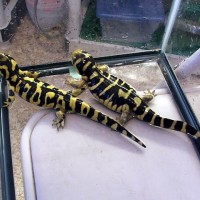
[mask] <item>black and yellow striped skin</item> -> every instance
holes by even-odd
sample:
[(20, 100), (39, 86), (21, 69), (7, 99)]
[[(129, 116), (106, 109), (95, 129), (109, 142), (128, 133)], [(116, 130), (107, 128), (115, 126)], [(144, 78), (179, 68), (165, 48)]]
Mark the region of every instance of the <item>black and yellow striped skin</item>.
[(78, 49), (72, 53), (71, 57), (72, 63), (76, 68), (79, 74), (82, 75), (82, 78), (92, 94), (99, 102), (103, 104), (110, 109), (119, 113), (122, 113), (120, 121), (123, 124), (131, 118), (135, 117), (140, 120), (147, 122), (152, 125), (163, 128), (179, 131), (190, 135), (195, 138), (200, 138), (200, 132), (185, 122), (168, 119), (162, 117), (155, 113), (139, 95), (137, 95), (136, 90), (130, 85), (124, 81), (106, 72), (99, 69), (96, 64), (92, 56), (87, 52)]
[[(5, 104), (6, 108), (11, 105), (15, 98), (15, 93), (25, 100), (35, 105), (47, 108), (51, 108), (56, 110), (56, 118), (53, 125), (56, 125), (58, 129), (64, 126), (65, 113), (76, 113), (86, 117), (90, 119), (106, 126), (112, 129), (121, 133), (142, 146), (146, 148), (145, 144), (116, 121), (90, 106), (87, 102), (85, 102), (78, 98), (72, 96), (70, 91), (65, 91), (57, 88), (53, 86), (32, 77), (37, 77), (39, 73), (24, 72), (19, 69), (17, 63), (11, 56), (0, 53), (0, 75), (4, 78), (6, 78), (9, 85), (9, 96)], [(26, 75), (32, 76), (30, 77)]]

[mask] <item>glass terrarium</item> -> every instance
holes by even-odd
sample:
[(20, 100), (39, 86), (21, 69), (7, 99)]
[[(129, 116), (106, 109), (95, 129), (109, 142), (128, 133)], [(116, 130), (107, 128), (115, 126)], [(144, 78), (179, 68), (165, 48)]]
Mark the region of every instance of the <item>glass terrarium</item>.
[[(103, 126), (100, 118), (96, 117), (94, 121), (83, 116), (84, 107), (76, 108), (76, 115), (66, 110), (66, 118), (64, 127), (58, 131), (59, 127), (51, 127), (56, 110), (33, 105), (34, 102), (41, 102), (43, 97), (46, 101), (37, 105), (47, 105), (52, 96), (46, 96), (38, 89), (27, 89), (26, 81), (28, 80), (31, 88), (46, 87), (52, 89), (48, 92), (57, 98), (63, 95), (61, 91), (70, 98), (75, 88), (70, 81), (86, 81), (78, 98), (120, 123), (120, 114), (112, 111), (113, 106), (102, 105), (102, 98), (98, 102), (94, 97), (87, 82), (90, 77), (81, 76), (73, 65), (78, 65), (83, 55), (90, 58), (89, 54), (93, 57), (95, 62), (93, 66), (99, 67), (101, 79), (92, 86), (110, 98), (108, 91), (114, 86), (113, 95), (117, 97), (110, 103), (119, 107), (120, 95), (137, 104), (131, 109), (136, 110), (139, 105), (137, 96), (129, 97), (125, 96), (117, 88), (132, 94), (142, 97), (147, 93), (154, 97), (150, 102), (144, 103), (162, 117), (186, 122), (199, 131), (200, 112), (198, 108), (199, 92), (199, 62), (200, 30), (199, 26), (200, 0), (106, 0), (0, 0), (0, 53), (8, 54), (15, 59), (21, 71), (18, 75), (21, 79), (15, 100), (9, 109), (3, 106), (8, 94), (10, 78), (6, 81), (2, 76), (0, 96), (1, 106), (0, 110), (1, 128), (0, 146), (1, 156), (1, 199), (66, 199), (99, 199), (194, 199), (198, 198), (199, 164), (200, 139), (194, 139), (183, 134), (179, 131), (173, 131), (176, 126), (174, 121), (171, 130), (152, 126), (153, 118), (146, 124), (144, 114), (140, 117), (132, 115), (130, 120), (123, 126), (145, 142), (148, 148), (144, 149), (137, 144), (125, 139), (107, 127)], [(73, 58), (72, 53), (78, 49), (82, 49), (85, 53), (78, 58)], [(0, 59), (1, 76), (5, 73), (6, 65), (3, 58)], [(112, 76), (120, 79), (129, 84), (132, 89), (115, 79), (110, 82)], [(100, 84), (109, 82), (106, 88), (101, 88)], [(21, 92), (25, 98), (28, 102), (19, 97)], [(165, 127), (164, 120), (159, 127)], [(108, 67), (104, 73), (102, 66)], [(60, 102), (52, 100), (52, 104)], [(91, 65), (86, 63), (85, 68)], [(34, 76), (34, 71), (39, 73)], [(50, 84), (55, 86), (45, 86)]]

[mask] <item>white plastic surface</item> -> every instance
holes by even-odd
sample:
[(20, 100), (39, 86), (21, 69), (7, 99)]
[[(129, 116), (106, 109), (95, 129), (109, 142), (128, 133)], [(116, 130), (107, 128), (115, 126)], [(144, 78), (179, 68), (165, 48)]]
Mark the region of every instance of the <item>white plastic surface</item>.
[[(153, 127), (143, 122), (134, 119), (130, 120), (126, 126), (127, 129), (133, 132), (146, 143), (147, 148), (145, 149), (127, 140), (117, 133), (104, 126), (76, 114), (67, 114), (65, 128), (58, 132), (51, 125), (54, 118), (54, 112), (46, 111), (41, 111), (30, 119), (23, 133), (22, 143), (23, 171), (24, 175), (26, 199), (29, 200), (35, 199), (40, 200), (94, 200), (119, 200), (123, 199), (130, 200), (153, 200), (157, 199), (162, 200), (195, 200), (199, 198), (200, 194), (200, 164), (199, 159), (189, 138), (181, 133)], [(158, 95), (151, 103), (151, 107), (161, 115), (175, 119), (181, 119), (170, 95)], [(97, 103), (93, 99), (92, 103), (95, 107), (112, 116), (118, 116)], [(31, 152), (29, 156), (27, 152)]]

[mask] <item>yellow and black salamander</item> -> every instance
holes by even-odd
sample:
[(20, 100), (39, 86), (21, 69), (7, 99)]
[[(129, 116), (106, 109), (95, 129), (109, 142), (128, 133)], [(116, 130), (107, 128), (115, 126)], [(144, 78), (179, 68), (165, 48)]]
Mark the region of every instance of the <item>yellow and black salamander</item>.
[(191, 135), (194, 138), (200, 138), (200, 132), (185, 122), (164, 118), (154, 112), (147, 104), (154, 96), (154, 92), (144, 95), (144, 97), (137, 96), (136, 90), (130, 85), (124, 81), (110, 74), (103, 70), (105, 66), (97, 66), (92, 56), (87, 52), (79, 49), (72, 52), (71, 59), (72, 63), (76, 68), (78, 72), (82, 77), (82, 80), (76, 82), (70, 81), (71, 84), (77, 87), (73, 92), (74, 97), (83, 91), (81, 88), (87, 87), (95, 98), (101, 103), (110, 109), (122, 114), (119, 121), (122, 124), (126, 123), (131, 118), (135, 117), (140, 120), (147, 122), (152, 125), (163, 128), (179, 131), (183, 133)]
[(114, 130), (119, 132), (144, 147), (146, 147), (144, 143), (139, 139), (127, 130), (121, 125), (113, 119), (109, 117), (97, 110), (92, 107), (87, 103), (78, 98), (72, 96), (70, 91), (65, 91), (57, 88), (44, 82), (40, 81), (36, 78), (39, 74), (37, 72), (21, 71), (18, 67), (17, 63), (13, 58), (6, 54), (0, 53), (0, 75), (7, 80), (9, 88), (9, 95), (7, 100), (3, 106), (9, 107), (15, 99), (15, 93), (25, 100), (35, 105), (47, 108), (52, 108), (56, 110), (56, 118), (53, 123), (58, 129), (64, 126), (65, 113), (76, 113), (86, 117), (90, 119), (106, 126)]

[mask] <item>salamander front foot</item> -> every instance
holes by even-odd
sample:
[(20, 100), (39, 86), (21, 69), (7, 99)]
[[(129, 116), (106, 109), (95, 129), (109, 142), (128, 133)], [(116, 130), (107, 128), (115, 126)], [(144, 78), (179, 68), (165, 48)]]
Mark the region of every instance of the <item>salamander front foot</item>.
[(64, 128), (65, 120), (65, 114), (61, 111), (57, 111), (56, 114), (57, 117), (53, 120), (53, 122), (52, 126), (56, 126), (58, 131), (59, 131), (59, 128)]

